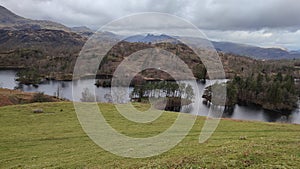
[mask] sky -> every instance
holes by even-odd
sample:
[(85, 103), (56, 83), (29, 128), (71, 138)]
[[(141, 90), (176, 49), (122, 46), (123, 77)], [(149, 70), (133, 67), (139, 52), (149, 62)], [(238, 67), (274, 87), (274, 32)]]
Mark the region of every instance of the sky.
[(265, 47), (281, 47), (290, 50), (300, 50), (300, 0), (21, 0), (0, 0), (0, 4), (17, 14), (24, 17), (34, 19), (45, 19), (61, 23), (67, 26), (86, 26), (95, 30), (113, 20), (132, 14), (142, 12), (159, 12), (171, 14), (185, 19), (192, 23), (205, 33), (209, 39), (220, 41), (229, 41)]

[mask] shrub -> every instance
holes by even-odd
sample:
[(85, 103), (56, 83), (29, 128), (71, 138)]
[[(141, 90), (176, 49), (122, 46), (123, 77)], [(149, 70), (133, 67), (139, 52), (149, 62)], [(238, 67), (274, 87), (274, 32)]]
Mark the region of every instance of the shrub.
[(51, 102), (52, 101), (51, 98), (50, 98), (47, 96), (43, 94), (45, 93), (41, 92), (37, 92), (39, 93), (35, 93), (32, 98), (31, 101), (32, 102)]

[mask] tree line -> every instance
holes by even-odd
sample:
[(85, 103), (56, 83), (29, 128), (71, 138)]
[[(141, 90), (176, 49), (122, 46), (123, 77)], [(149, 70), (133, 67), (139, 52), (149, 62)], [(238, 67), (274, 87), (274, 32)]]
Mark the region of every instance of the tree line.
[[(298, 94), (295, 84), (293, 75), (283, 75), (279, 72), (278, 74), (272, 75), (257, 73), (259, 74), (252, 74), (245, 78), (241, 78), (240, 76), (236, 76), (231, 80), (226, 83), (227, 94), (226, 95), (226, 106), (233, 106), (236, 104), (256, 104), (260, 106), (265, 109), (281, 111), (286, 110), (290, 111), (296, 108), (298, 99)], [(203, 97), (210, 101), (212, 93), (212, 86), (205, 90)], [(213, 84), (216, 85), (223, 85), (221, 84)]]
[(170, 98), (174, 97), (178, 97), (186, 99), (191, 100), (194, 98), (194, 92), (192, 87), (190, 84), (182, 83), (177, 83), (174, 81), (148, 81), (141, 85), (136, 85), (133, 90), (131, 94), (131, 98), (134, 99), (138, 99), (138, 101), (140, 101), (144, 98), (155, 98), (170, 97)]

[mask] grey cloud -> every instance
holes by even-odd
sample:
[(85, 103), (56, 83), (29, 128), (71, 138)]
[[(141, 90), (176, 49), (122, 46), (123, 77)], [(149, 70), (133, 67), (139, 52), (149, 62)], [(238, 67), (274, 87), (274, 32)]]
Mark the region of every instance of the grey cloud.
[(206, 5), (199, 4), (195, 5), (200, 7), (191, 11), (194, 15), (193, 21), (197, 23), (201, 27), (206, 29), (227, 30), (258, 30), (268, 28), (278, 28), (299, 29), (300, 25), (300, 19), (298, 16), (300, 9), (300, 1), (290, 0), (263, 0), (265, 1), (257, 0), (233, 0), (215, 1), (207, 1)]
[(278, 44), (290, 48), (300, 48), (300, 34), (298, 30), (300, 30), (300, 17), (298, 17), (300, 9), (300, 1), (296, 0), (198, 0), (105, 0), (21, 0), (0, 0), (0, 4), (20, 15), (28, 18), (37, 19), (46, 19), (59, 22), (69, 26), (87, 26), (96, 29), (111, 21), (130, 14), (141, 12), (162, 12), (176, 15), (188, 20), (207, 33), (209, 37), (216, 39), (243, 42), (252, 44), (256, 43), (261, 45), (270, 46)]
[(61, 22), (69, 26), (78, 25), (84, 25), (92, 27), (98, 27), (114, 19), (137, 12), (164, 12), (183, 17), (191, 21), (199, 27), (204, 29), (225, 30), (258, 30), (266, 28), (283, 28), (290, 29), (295, 31), (299, 29), (300, 25), (300, 17), (298, 17), (300, 9), (300, 1), (292, 0), (218, 0), (203, 0), (199, 1), (187, 0), (167, 0), (163, 1), (159, 0), (103, 0), (99, 1), (89, 0), (25, 0), (21, 1), (17, 0), (0, 0), (0, 4), (5, 6), (17, 13), (24, 16), (37, 19), (49, 19)]

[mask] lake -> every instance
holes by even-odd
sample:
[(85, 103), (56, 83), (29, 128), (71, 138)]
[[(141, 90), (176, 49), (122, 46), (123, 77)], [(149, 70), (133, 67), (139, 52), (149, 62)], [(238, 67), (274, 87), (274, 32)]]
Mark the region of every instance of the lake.
[[(300, 124), (300, 112), (299, 107), (295, 110), (289, 115), (283, 115), (279, 113), (270, 111), (264, 110), (259, 107), (255, 106), (250, 106), (236, 105), (233, 112), (223, 114), (223, 118), (229, 118), (241, 120), (252, 120), (259, 121), (272, 122), (295, 123)], [(81, 95), (79, 91), (73, 98), (72, 87), (72, 81), (55, 81), (51, 80), (49, 81), (45, 81), (37, 87), (22, 85), (24, 86), (20, 89), (26, 92), (43, 92), (48, 95), (57, 95), (58, 92), (61, 98), (65, 98), (69, 100), (80, 101)], [(13, 89), (19, 85), (15, 80), (16, 76), (16, 71), (12, 70), (0, 70), (0, 87), (4, 88)], [(94, 87), (95, 79), (83, 79), (74, 81), (73, 90), (80, 91), (84, 91), (87, 87), (91, 92)], [(96, 87), (95, 91), (96, 95), (97, 101), (102, 102), (107, 102), (110, 100), (109, 95), (110, 97), (111, 88)], [(197, 114), (203, 116), (207, 116), (209, 108), (207, 105), (203, 104), (202, 99), (197, 103), (200, 103), (200, 111), (191, 111), (192, 114)], [(208, 81), (206, 84), (198, 83), (199, 90), (203, 92), (204, 88), (212, 82)], [(134, 89), (130, 88), (126, 90), (129, 94)], [(129, 97), (123, 101), (124, 103), (130, 101)]]

